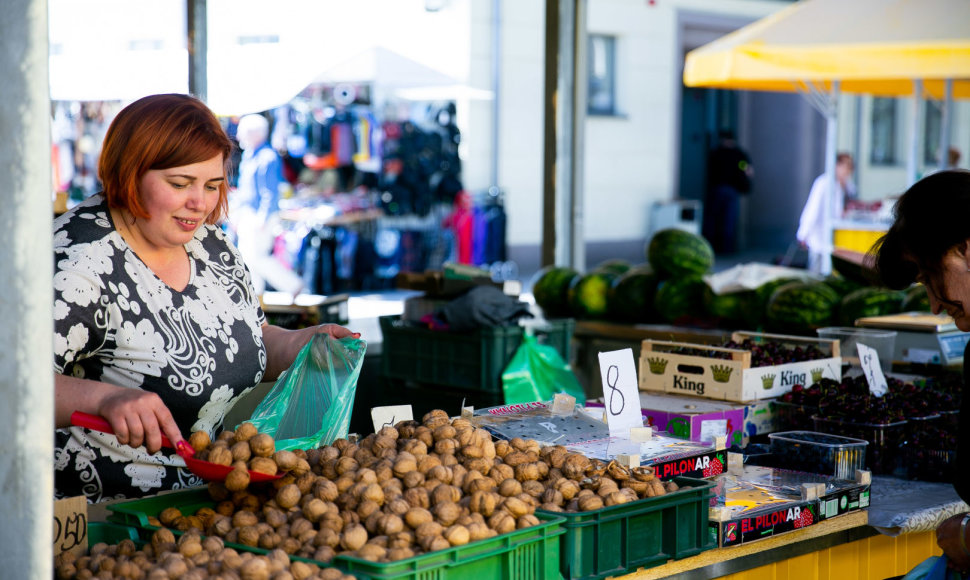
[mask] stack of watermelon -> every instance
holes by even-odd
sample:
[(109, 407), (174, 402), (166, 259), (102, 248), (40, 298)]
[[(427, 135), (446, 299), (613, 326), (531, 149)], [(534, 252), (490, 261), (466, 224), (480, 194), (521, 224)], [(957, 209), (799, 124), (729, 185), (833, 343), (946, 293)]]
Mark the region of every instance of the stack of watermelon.
[(663, 279), (657, 288), (654, 305), (660, 318), (667, 322), (683, 322), (707, 317), (708, 313), (705, 303), (720, 308), (731, 306), (710, 300), (711, 293), (702, 276), (710, 271), (714, 261), (714, 253), (708, 241), (700, 236), (680, 229), (673, 228), (658, 231), (646, 246), (647, 259), (653, 268)]
[(757, 291), (765, 299), (762, 323), (770, 331), (814, 336), (817, 328), (830, 325), (853, 326), (858, 318), (888, 315), (908, 311), (930, 311), (929, 302), (924, 286), (917, 285), (905, 291), (897, 291), (882, 287), (865, 286), (834, 275), (820, 281), (812, 282), (777, 280)]
[(830, 325), (851, 326), (857, 318), (914, 310), (927, 311), (929, 307), (925, 289), (918, 285), (905, 292), (866, 286), (834, 274), (819, 282), (787, 277), (771, 281), (754, 290), (717, 295), (702, 278), (713, 266), (714, 254), (709, 243), (701, 236), (679, 229), (667, 229), (656, 233), (645, 249), (647, 263), (635, 265), (623, 260), (607, 260), (585, 274), (569, 267), (547, 267), (539, 272), (533, 285), (533, 296), (547, 318), (570, 317), (633, 323), (667, 323), (712, 326), (733, 330), (742, 329), (815, 336), (817, 328)]
[(572, 316), (583, 319), (606, 319), (629, 323), (673, 322), (709, 317), (707, 306), (718, 312), (717, 318), (737, 318), (723, 315), (739, 308), (729, 300), (713, 298), (702, 276), (708, 272), (713, 264), (714, 254), (708, 242), (702, 237), (680, 229), (667, 229), (656, 233), (646, 248), (647, 264), (633, 265), (623, 260), (607, 260), (585, 274), (563, 267), (548, 267), (540, 271), (533, 286), (534, 298), (547, 317)]

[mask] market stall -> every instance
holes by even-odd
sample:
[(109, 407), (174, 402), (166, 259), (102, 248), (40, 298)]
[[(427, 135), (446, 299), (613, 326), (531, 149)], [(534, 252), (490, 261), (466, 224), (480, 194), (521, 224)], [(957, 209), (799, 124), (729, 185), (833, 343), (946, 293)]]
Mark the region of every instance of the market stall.
[[(967, 5), (957, 0), (910, 1), (896, 2), (889, 8), (877, 0), (847, 4), (836, 0), (803, 0), (771, 16), (744, 27), (688, 54), (685, 62), (684, 85), (729, 89), (802, 93), (827, 119), (826, 171), (830, 184), (834, 184), (839, 92), (885, 96), (912, 96), (914, 112), (923, 98), (935, 98), (947, 103), (970, 94), (970, 39), (961, 23), (970, 16)], [(910, 135), (907, 185), (917, 181), (917, 147), (920, 115), (914, 114)], [(941, 135), (941, 152), (950, 146), (950, 126), (945, 122)], [(835, 224), (827, 223), (825, 231), (832, 231)]]

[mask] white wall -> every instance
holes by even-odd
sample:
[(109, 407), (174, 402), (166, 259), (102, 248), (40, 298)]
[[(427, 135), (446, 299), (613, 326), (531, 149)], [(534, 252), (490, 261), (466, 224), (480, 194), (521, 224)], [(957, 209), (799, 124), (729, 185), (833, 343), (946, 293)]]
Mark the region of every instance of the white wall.
[[(896, 163), (892, 165), (874, 165), (870, 162), (871, 146), (871, 132), (872, 96), (845, 96), (840, 103), (840, 119), (839, 148), (852, 151), (856, 128), (859, 132), (859, 150), (857, 154), (855, 178), (861, 199), (871, 201), (901, 194), (908, 186), (906, 173), (908, 160), (912, 117), (911, 98), (898, 99), (896, 126), (897, 130), (896, 143), (897, 150)], [(970, 167), (970, 103), (965, 100), (955, 100), (950, 116), (951, 144), (961, 151), (960, 167)], [(938, 169), (935, 165), (923, 164), (924, 146), (921, 124), (918, 154), (918, 174), (923, 175)], [(921, 111), (934, 104), (925, 101), (922, 105)], [(859, 99), (860, 107), (856, 108), (853, 99)], [(921, 117), (921, 123), (925, 122), (925, 117)]]
[[(678, 159), (680, 122), (678, 115), (683, 62), (677, 28), (677, 13), (681, 10), (757, 19), (785, 6), (784, 2), (765, 0), (668, 0), (651, 4), (643, 0), (597, 0), (588, 2), (588, 33), (617, 36), (617, 97), (618, 117), (592, 117), (587, 120), (585, 154), (585, 240), (591, 242), (643, 239), (646, 235), (651, 204), (673, 198)], [(508, 243), (512, 245), (533, 245), (541, 243), (542, 193), (542, 109), (544, 30), (544, 3), (502, 0), (502, 66), (500, 95), (499, 184), (507, 190), (506, 205), (509, 216)], [(488, 187), (490, 103), (473, 103), (466, 135), (465, 184), (472, 190)], [(492, 0), (472, 0), (470, 81), (478, 87), (490, 70)]]

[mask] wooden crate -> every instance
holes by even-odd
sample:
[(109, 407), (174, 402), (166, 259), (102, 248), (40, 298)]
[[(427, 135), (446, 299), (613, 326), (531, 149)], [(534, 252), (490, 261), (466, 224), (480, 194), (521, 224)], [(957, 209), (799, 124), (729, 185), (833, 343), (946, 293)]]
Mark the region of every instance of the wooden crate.
[[(821, 359), (758, 367), (751, 367), (751, 351), (682, 342), (644, 340), (641, 347), (639, 377), (640, 390), (698, 396), (722, 400), (744, 402), (776, 397), (790, 391), (795, 384), (808, 386), (824, 377), (840, 381), (842, 364), (838, 340), (748, 332), (734, 332), (731, 338), (739, 343), (746, 338), (767, 342), (779, 342), (789, 346), (817, 345), (829, 357)], [(722, 352), (727, 358), (680, 354), (672, 351), (683, 347)]]

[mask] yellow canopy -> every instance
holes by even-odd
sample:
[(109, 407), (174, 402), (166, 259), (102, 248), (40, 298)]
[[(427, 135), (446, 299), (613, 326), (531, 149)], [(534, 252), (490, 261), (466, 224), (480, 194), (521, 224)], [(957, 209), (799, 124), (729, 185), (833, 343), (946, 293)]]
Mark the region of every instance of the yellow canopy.
[(729, 89), (789, 92), (802, 91), (812, 86), (828, 91), (832, 81), (840, 81), (840, 91), (885, 96), (913, 96), (913, 80), (922, 79), (925, 96), (940, 98), (944, 97), (943, 80), (953, 79), (953, 97), (970, 97), (970, 0), (802, 0), (787, 8), (688, 53), (684, 73), (684, 85)]

